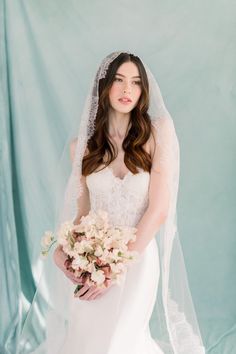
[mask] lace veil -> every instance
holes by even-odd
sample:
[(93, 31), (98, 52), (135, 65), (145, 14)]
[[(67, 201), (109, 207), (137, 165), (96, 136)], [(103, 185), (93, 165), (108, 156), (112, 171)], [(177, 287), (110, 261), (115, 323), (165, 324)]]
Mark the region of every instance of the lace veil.
[[(159, 167), (167, 181), (171, 197), (167, 218), (165, 222), (155, 236), (158, 245), (161, 274), (160, 283), (153, 313), (153, 321), (155, 330), (153, 336), (165, 353), (184, 354), (201, 354), (205, 353), (188, 283), (182, 250), (178, 235), (176, 207), (179, 182), (179, 146), (172, 118), (165, 105), (157, 82), (147, 65), (143, 63), (148, 78), (149, 88), (149, 107), (148, 112), (157, 133), (157, 146), (159, 153)], [(60, 346), (66, 333), (69, 317), (69, 302), (75, 286), (55, 265), (49, 256), (45, 263), (35, 296), (21, 332), (20, 345), (20, 353), (45, 353), (46, 342), (50, 349), (50, 354), (60, 353)], [(84, 155), (88, 139), (93, 135), (99, 99), (99, 80), (105, 77), (109, 66), (122, 52), (117, 51), (110, 54), (100, 64), (90, 88), (81, 117), (77, 143), (71, 172), (66, 185), (63, 201), (56, 224), (55, 229), (64, 221), (74, 219), (80, 207), (79, 200), (83, 193), (83, 187), (80, 181), (82, 166), (82, 159)], [(113, 331), (115, 328), (116, 316), (119, 312), (119, 300), (122, 295), (122, 284), (121, 289), (115, 300), (116, 307), (112, 314), (105, 314), (111, 317), (107, 327), (105, 322), (103, 323), (104, 329), (104, 347), (108, 349), (102, 354), (108, 353), (109, 345)], [(45, 335), (40, 336), (38, 330), (39, 326), (45, 329)], [(109, 325), (113, 322), (114, 326)]]

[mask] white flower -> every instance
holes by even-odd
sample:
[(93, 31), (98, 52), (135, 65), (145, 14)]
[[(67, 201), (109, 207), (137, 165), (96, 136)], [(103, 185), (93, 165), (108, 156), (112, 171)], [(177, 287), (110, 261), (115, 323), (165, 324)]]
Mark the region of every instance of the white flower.
[(121, 256), (120, 251), (119, 249), (113, 249), (112, 253), (111, 251), (110, 253), (110, 257), (113, 261), (117, 261), (120, 260)]
[(96, 237), (97, 232), (95, 226), (90, 226), (89, 228), (85, 228), (86, 237), (87, 239), (91, 239), (92, 237)]
[(77, 256), (72, 262), (72, 268), (76, 269), (76, 268), (80, 267), (82, 269), (86, 269), (86, 267), (89, 263), (89, 262), (86, 257), (81, 256)]
[(110, 259), (110, 255), (111, 251), (110, 253), (106, 248), (103, 252), (104, 253), (100, 256), (99, 257), (101, 260), (102, 261), (105, 263), (107, 263), (113, 260)]
[(96, 269), (95, 265), (93, 264), (95, 263), (89, 263), (86, 268), (87, 271), (91, 273), (95, 271)]
[(105, 276), (103, 271), (101, 270), (99, 270), (95, 271), (97, 270), (93, 271), (91, 275), (91, 279), (99, 285), (103, 283), (105, 280)]
[(74, 230), (79, 233), (81, 233), (85, 232), (85, 225), (84, 225), (82, 223), (75, 225), (75, 226)]
[(109, 227), (108, 220), (108, 213), (106, 211), (99, 209), (96, 216), (96, 220), (95, 222), (98, 229), (108, 230), (106, 229)]
[(137, 228), (131, 227), (124, 227), (122, 230), (122, 239), (126, 242), (124, 243), (128, 243), (130, 240), (135, 241), (136, 239), (136, 234)]
[(65, 253), (69, 255), (70, 255), (74, 252), (69, 243), (67, 242), (66, 244), (62, 245), (63, 247), (62, 248)]
[(49, 252), (45, 251), (42, 250), (40, 254), (40, 259), (45, 260), (46, 256), (47, 258), (48, 253)]
[(90, 211), (86, 216), (82, 216), (80, 220), (81, 220), (81, 224), (90, 226), (93, 225), (94, 225), (96, 217), (96, 213), (94, 211), (90, 210)]
[(106, 237), (103, 241), (103, 246), (106, 248), (111, 248), (112, 246), (111, 245), (113, 241), (114, 240), (110, 237)]
[(141, 254), (137, 251), (128, 251), (129, 257), (128, 263), (131, 263), (132, 264), (137, 262), (140, 261)]
[(63, 234), (59, 234), (61, 235), (58, 235), (58, 239), (57, 239), (59, 244), (63, 246), (67, 245), (68, 243), (68, 239), (67, 235)]
[(54, 236), (52, 232), (50, 231), (46, 231), (44, 234), (44, 235), (41, 240), (41, 246), (45, 248), (48, 248), (51, 244), (54, 239)]
[(61, 225), (58, 231), (57, 230), (57, 235), (58, 243), (62, 245), (66, 245), (68, 241), (71, 231), (73, 230), (75, 225), (74, 225), (72, 221), (68, 221), (62, 224)]
[(124, 264), (119, 262), (119, 263), (114, 264), (116, 263), (114, 263), (110, 264), (111, 270), (113, 272), (119, 274), (119, 273), (123, 273), (125, 271), (126, 267)]
[(88, 240), (83, 240), (79, 242), (76, 242), (74, 245), (74, 252), (77, 252), (79, 254), (83, 254), (85, 252), (92, 252), (93, 250), (93, 248), (90, 241)]
[(64, 250), (66, 249), (64, 248), (63, 247), (63, 251), (68, 255), (71, 257), (72, 257), (76, 258), (78, 255), (78, 253), (73, 250), (69, 249)]
[(111, 246), (112, 248), (122, 250), (120, 251), (126, 250), (127, 247), (123, 240), (113, 240), (111, 244)]
[(101, 246), (99, 245), (98, 245), (94, 253), (95, 256), (99, 257), (103, 255), (103, 250)]
[(63, 234), (68, 234), (68, 232), (69, 232), (73, 229), (74, 229), (75, 224), (74, 226), (73, 221), (68, 221), (63, 223), (62, 223), (58, 231), (58, 234), (62, 233)]
[(115, 228), (114, 228), (111, 233), (111, 236), (113, 240), (119, 240), (121, 238), (122, 234), (119, 229)]
[(98, 230), (96, 234), (96, 238), (101, 239), (99, 240), (103, 240), (106, 236), (106, 232), (105, 234), (104, 230)]

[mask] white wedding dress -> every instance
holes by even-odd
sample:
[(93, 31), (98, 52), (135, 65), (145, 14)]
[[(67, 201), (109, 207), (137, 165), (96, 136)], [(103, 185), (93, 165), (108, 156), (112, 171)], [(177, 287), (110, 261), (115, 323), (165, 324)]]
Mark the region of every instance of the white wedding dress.
[[(99, 299), (88, 301), (77, 298), (71, 297), (70, 315), (67, 335), (59, 354), (161, 354), (165, 353), (151, 336), (149, 324), (156, 298), (160, 272), (157, 242), (154, 237), (143, 252), (139, 261), (128, 268), (122, 294), (119, 285), (114, 285)], [(140, 169), (136, 175), (129, 171), (123, 179), (116, 177), (110, 167), (88, 175), (86, 180), (89, 191), (91, 208), (93, 210), (103, 209), (108, 211), (111, 222), (118, 225), (136, 226), (147, 206), (150, 174)], [(47, 354), (51, 354), (50, 347)], [(116, 314), (115, 308), (119, 308)]]

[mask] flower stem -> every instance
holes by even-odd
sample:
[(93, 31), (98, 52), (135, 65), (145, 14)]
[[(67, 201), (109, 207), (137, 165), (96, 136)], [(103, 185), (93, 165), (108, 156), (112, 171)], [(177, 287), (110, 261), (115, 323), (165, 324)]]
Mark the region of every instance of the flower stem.
[(78, 284), (74, 291), (74, 294), (76, 294), (83, 286), (84, 285)]

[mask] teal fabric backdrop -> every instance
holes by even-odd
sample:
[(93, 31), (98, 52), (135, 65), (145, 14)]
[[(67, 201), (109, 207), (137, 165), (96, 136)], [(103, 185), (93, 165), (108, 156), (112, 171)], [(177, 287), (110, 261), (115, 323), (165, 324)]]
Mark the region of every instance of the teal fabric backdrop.
[(56, 169), (66, 138), (73, 127), (78, 125), (83, 104), (91, 78), (103, 57), (115, 50), (129, 50), (141, 56), (154, 73), (160, 85), (167, 107), (173, 117), (180, 144), (181, 158), (181, 169), (178, 208), (178, 225), (192, 294), (204, 342), (210, 354), (236, 354), (236, 295), (235, 270), (236, 260), (235, 221), (236, 199), (235, 176), (236, 171), (235, 136), (236, 89), (235, 84), (236, 57), (235, 24), (236, 7), (234, 0), (196, 1), (179, 0), (113, 1), (39, 0), (0, 0), (1, 72), (0, 111), (1, 116), (0, 143), (1, 170), (0, 191), (1, 242), (0, 253), (1, 278), (0, 317), (0, 352), (15, 354), (22, 325), (33, 298), (42, 267), (42, 262), (39, 257), (40, 240), (44, 230), (52, 228), (55, 215), (54, 200), (54, 182), (57, 177)]

